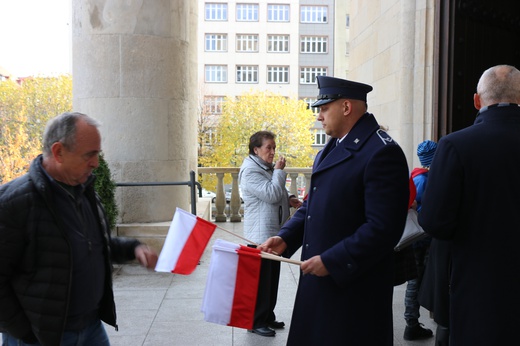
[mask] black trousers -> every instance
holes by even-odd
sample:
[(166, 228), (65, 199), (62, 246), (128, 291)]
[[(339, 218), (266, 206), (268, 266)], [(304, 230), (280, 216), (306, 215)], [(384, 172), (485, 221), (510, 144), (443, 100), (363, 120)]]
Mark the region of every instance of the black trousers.
[(268, 324), (276, 320), (274, 311), (277, 300), (280, 272), (280, 262), (266, 259), (261, 259), (261, 267), (255, 312), (254, 321), (254, 328), (268, 327)]

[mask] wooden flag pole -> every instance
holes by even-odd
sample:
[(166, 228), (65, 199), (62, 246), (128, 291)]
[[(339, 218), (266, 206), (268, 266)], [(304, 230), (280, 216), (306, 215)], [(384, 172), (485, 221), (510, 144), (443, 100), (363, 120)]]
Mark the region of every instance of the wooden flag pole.
[(265, 252), (261, 252), (261, 257), (267, 259), (283, 262), (284, 262), (297, 265), (301, 265), (303, 262), (298, 260), (294, 260), (282, 257), (272, 254)]
[[(273, 253), (269, 253), (261, 251), (261, 257), (264, 258), (278, 261), (283, 262), (291, 263), (292, 264), (300, 265), (304, 262), (301, 261), (288, 259), (280, 256), (275, 252)], [(237, 234), (228, 230), (217, 225), (216, 227), (249, 243), (256, 246), (260, 246), (260, 245)]]
[(239, 235), (226, 229), (221, 227), (217, 225), (216, 227), (224, 231), (241, 239), (245, 241), (250, 244), (257, 246), (260, 246), (260, 244), (258, 244)]

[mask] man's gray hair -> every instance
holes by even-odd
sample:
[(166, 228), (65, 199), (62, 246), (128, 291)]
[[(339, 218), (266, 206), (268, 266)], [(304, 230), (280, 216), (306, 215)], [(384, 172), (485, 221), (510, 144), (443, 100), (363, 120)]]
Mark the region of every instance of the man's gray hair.
[(520, 71), (513, 66), (507, 65), (497, 65), (486, 70), (482, 75), (477, 86), (477, 91), (484, 105), (490, 105), (503, 102), (520, 103)]
[(95, 119), (85, 114), (77, 112), (68, 112), (57, 116), (49, 121), (46, 126), (43, 136), (43, 154), (46, 158), (51, 155), (51, 149), (53, 144), (60, 141), (67, 150), (74, 150), (76, 142), (76, 129), (77, 121), (81, 119), (90, 125), (99, 128), (101, 124)]

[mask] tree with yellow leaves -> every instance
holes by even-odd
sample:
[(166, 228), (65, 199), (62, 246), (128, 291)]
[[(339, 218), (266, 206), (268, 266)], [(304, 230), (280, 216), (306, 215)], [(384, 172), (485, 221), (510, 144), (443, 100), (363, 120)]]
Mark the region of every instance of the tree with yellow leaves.
[[(313, 140), (311, 130), (315, 117), (304, 101), (293, 98), (289, 98), (267, 91), (251, 91), (235, 98), (226, 98), (216, 130), (211, 152), (205, 157), (199, 158), (199, 165), (209, 167), (240, 167), (244, 159), (248, 154), (249, 137), (257, 131), (265, 130), (273, 132), (276, 136), (276, 155), (282, 155), (286, 157), (288, 167), (307, 167), (311, 166), (315, 152), (312, 147)], [(207, 181), (211, 177), (203, 177), (207, 186), (215, 186)]]
[(56, 77), (41, 77), (27, 78), (19, 82), (8, 80), (0, 82), (0, 184), (7, 182), (25, 173), (30, 163), (41, 151), (41, 140), (46, 123), (52, 117), (72, 109), (72, 79), (69, 74)]

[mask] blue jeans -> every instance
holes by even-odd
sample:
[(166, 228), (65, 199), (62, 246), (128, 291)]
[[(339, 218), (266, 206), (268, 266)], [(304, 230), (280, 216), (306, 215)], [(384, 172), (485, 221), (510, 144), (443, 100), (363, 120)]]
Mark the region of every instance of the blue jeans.
[(418, 292), (418, 279), (413, 279), (408, 281), (405, 293), (405, 308), (404, 317), (406, 322), (408, 326), (412, 326), (417, 324), (420, 316), (420, 305), (417, 298)]
[(422, 241), (419, 241), (413, 245), (414, 255), (418, 273), (418, 277), (408, 281), (405, 293), (405, 310), (404, 317), (408, 326), (413, 326), (419, 323), (420, 311), (420, 305), (418, 301), (418, 293), (422, 280), (428, 255), (429, 255), (429, 242), (425, 244), (416, 244)]
[[(79, 331), (65, 331), (62, 337), (61, 346), (111, 346), (108, 337), (101, 321), (97, 320), (89, 326)], [(6, 333), (2, 333), (2, 346), (33, 346), (40, 345), (39, 343), (31, 344), (25, 343), (19, 339), (17, 339)]]

